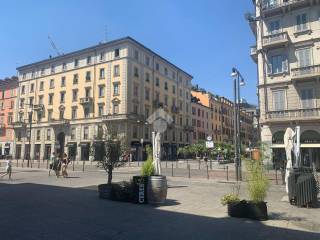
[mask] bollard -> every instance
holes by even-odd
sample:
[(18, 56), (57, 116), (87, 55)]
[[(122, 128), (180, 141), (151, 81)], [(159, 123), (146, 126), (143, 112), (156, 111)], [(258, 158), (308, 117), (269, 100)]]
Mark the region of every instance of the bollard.
[(189, 163), (187, 166), (188, 170), (188, 178), (191, 178), (191, 171)]
[(72, 163), (73, 167), (72, 165), (73, 168), (73, 172), (75, 169), (75, 160), (71, 161), (74, 163)]
[(209, 168), (208, 163), (206, 167), (207, 171), (207, 179), (209, 179)]
[(18, 166), (18, 158), (17, 160), (17, 168)]
[(47, 159), (46, 163), (46, 167), (48, 170), (49, 160), (50, 159)]
[(83, 159), (83, 166), (82, 170), (84, 173), (85, 165), (85, 161)]
[(199, 158), (199, 163), (198, 161), (199, 165), (198, 169), (199, 168), (200, 171), (200, 163), (201, 165), (200, 160)]
[(277, 167), (275, 170), (276, 184), (277, 186), (278, 184), (278, 180), (277, 171)]
[(167, 167), (167, 159), (166, 161), (166, 169)]
[(40, 158), (38, 161), (38, 168), (40, 168)]
[(176, 158), (176, 168), (178, 168), (178, 160)]
[(210, 161), (210, 168), (212, 171), (212, 158)]
[(138, 159), (138, 168), (140, 165), (140, 161)]
[(228, 166), (226, 166), (227, 176), (227, 181), (229, 181), (229, 175), (228, 170)]
[(173, 161), (171, 165), (172, 167), (172, 178), (174, 176), (173, 171)]

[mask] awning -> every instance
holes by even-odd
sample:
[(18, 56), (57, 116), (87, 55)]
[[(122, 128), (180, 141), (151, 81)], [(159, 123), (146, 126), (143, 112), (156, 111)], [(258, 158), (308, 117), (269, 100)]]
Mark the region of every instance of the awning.
[(89, 144), (91, 143), (87, 142), (80, 142), (79, 145), (81, 147), (89, 147)]

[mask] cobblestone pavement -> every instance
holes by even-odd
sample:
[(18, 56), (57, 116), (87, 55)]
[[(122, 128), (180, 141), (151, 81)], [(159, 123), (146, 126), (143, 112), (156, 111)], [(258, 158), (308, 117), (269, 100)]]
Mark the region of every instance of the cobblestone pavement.
[[(281, 200), (285, 194), (283, 186), (272, 185), (267, 200), (270, 220), (263, 222), (259, 222), (242, 219), (227, 218), (226, 208), (220, 205), (220, 199), (222, 195), (231, 191), (234, 182), (218, 182), (213, 180), (201, 179), (175, 178), (169, 177), (168, 202), (163, 206), (157, 207), (145, 206), (101, 200), (97, 196), (96, 185), (106, 182), (106, 174), (102, 171), (70, 172), (70, 178), (65, 179), (49, 176), (46, 169), (29, 169), (15, 168), (12, 182), (5, 179), (0, 179), (0, 240), (31, 239), (149, 239), (240, 239), (320, 239), (320, 209), (305, 209), (297, 208)], [(139, 167), (116, 169), (114, 176), (114, 181), (129, 180), (131, 176), (139, 172)], [(246, 197), (245, 183), (241, 185), (241, 196)]]

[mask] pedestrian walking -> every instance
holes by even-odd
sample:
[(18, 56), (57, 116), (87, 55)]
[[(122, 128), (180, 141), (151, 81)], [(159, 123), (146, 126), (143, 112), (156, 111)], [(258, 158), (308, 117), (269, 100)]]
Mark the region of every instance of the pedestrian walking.
[(56, 156), (54, 152), (53, 154), (53, 159), (52, 157), (53, 161), (53, 165), (52, 168), (55, 172), (57, 178), (59, 177), (60, 173), (61, 166), (61, 162), (59, 158), (57, 157)]
[(9, 176), (9, 180), (11, 180), (12, 170), (12, 163), (11, 159), (8, 159), (6, 162), (7, 166), (6, 164), (6, 172), (2, 175), (0, 177), (2, 178), (7, 175)]
[(68, 154), (64, 153), (62, 161), (62, 168), (61, 166), (62, 171), (62, 175), (65, 179), (67, 176), (68, 178), (67, 167), (70, 161), (67, 157), (67, 155)]
[(51, 170), (54, 170), (54, 162), (56, 161), (56, 157), (55, 152), (53, 152), (50, 157), (49, 164), (49, 177), (51, 173)]

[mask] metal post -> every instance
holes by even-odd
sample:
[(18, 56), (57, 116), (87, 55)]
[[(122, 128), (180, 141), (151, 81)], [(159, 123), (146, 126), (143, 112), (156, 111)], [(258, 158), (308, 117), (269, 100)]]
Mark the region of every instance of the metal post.
[(210, 168), (212, 171), (212, 158), (210, 161)]
[(240, 105), (240, 75), (238, 72), (237, 83), (237, 99), (238, 97), (237, 106), (237, 115), (238, 113), (237, 124), (238, 124), (237, 128), (238, 134), (237, 132), (238, 142), (237, 140), (238, 148), (238, 176), (240, 181), (242, 181), (242, 176), (241, 152), (241, 128), (240, 121), (241, 123)]
[(200, 166), (201, 162), (200, 164), (200, 158), (198, 164), (199, 166), (198, 167), (200, 171)]
[[(32, 117), (33, 113), (32, 111), (33, 109), (29, 112), (29, 117), (28, 115), (29, 119), (29, 145), (28, 154), (27, 167), (29, 167), (31, 158), (31, 138), (32, 122)], [(32, 167), (32, 162), (31, 164), (31, 169)], [(32, 109), (33, 107), (31, 104)]]
[(17, 162), (17, 168), (18, 166), (18, 159), (16, 160)]
[(173, 173), (173, 161), (171, 165), (172, 167), (172, 178), (174, 174)]
[(228, 166), (226, 166), (227, 176), (227, 181), (229, 181), (229, 177)]
[(277, 167), (275, 170), (276, 184), (277, 186), (278, 184), (278, 180), (277, 171)]
[(209, 179), (209, 167), (207, 163), (206, 167), (207, 173), (207, 179)]
[(73, 161), (73, 172), (75, 169), (75, 160), (73, 159), (72, 163)]
[(47, 159), (46, 164), (46, 169), (48, 169), (49, 161), (49, 159)]
[(238, 149), (237, 144), (238, 140), (237, 133), (237, 119), (238, 115), (237, 112), (237, 108), (236, 104), (237, 104), (237, 89), (236, 79), (234, 79), (234, 155), (235, 153), (234, 161), (235, 167), (236, 181), (240, 180), (239, 179), (238, 172)]
[(84, 173), (85, 167), (85, 161), (83, 159), (83, 165), (82, 170)]
[(187, 165), (188, 171), (188, 178), (191, 178), (191, 174), (190, 165), (189, 164)]

